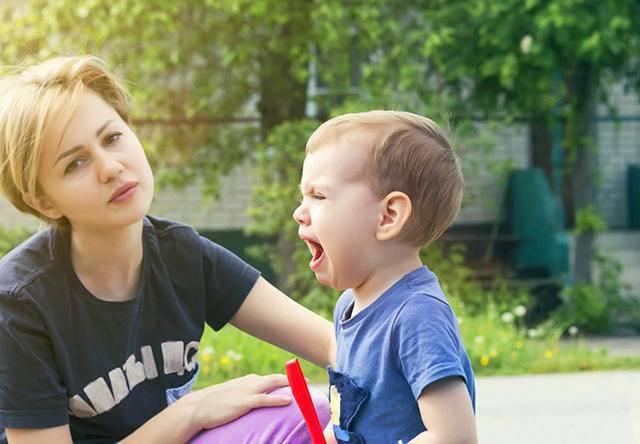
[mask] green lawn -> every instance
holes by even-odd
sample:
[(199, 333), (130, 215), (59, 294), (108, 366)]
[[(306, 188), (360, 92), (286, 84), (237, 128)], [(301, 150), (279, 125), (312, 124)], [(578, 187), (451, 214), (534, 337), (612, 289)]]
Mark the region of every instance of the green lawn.
[[(505, 340), (493, 347), (488, 347), (486, 353), (477, 349), (485, 347), (488, 341), (483, 342), (482, 347), (474, 345), (473, 341), (466, 341), (476, 375), (509, 375), (541, 373), (587, 371), (593, 370), (634, 369), (640, 368), (640, 357), (616, 357), (607, 355), (605, 350), (591, 351), (579, 340), (572, 344), (544, 341), (536, 341), (516, 338), (512, 344)], [(261, 374), (284, 373), (284, 365), (293, 355), (249, 336), (230, 326), (216, 333), (207, 329), (200, 345), (199, 358), (201, 370), (196, 387), (201, 387), (251, 373)], [(314, 383), (322, 383), (326, 381), (325, 370), (305, 361), (301, 361), (306, 376)]]

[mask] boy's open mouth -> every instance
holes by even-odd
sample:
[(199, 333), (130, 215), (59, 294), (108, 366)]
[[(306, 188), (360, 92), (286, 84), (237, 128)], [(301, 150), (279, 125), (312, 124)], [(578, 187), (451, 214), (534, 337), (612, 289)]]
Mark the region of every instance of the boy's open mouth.
[(307, 245), (312, 255), (312, 258), (309, 264), (312, 271), (315, 271), (324, 257), (324, 250), (322, 246), (318, 243), (310, 240), (306, 240)]

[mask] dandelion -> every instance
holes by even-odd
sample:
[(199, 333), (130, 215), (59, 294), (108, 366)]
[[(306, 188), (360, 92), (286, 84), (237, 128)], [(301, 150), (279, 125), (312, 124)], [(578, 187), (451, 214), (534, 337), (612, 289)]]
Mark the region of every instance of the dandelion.
[(527, 335), (531, 338), (535, 338), (539, 337), (540, 333), (537, 329), (529, 329)]
[(528, 54), (530, 51), (533, 43), (533, 39), (531, 35), (528, 34), (524, 36), (523, 37), (520, 42), (520, 49), (523, 54)]
[(553, 351), (549, 350), (547, 350), (546, 352), (545, 350), (544, 356), (548, 359), (552, 359), (554, 354), (553, 355)]
[(576, 336), (578, 333), (579, 332), (578, 327), (574, 326), (570, 326), (572, 327), (569, 327), (568, 332), (571, 336)]
[(483, 354), (480, 360), (480, 364), (485, 367), (489, 365), (490, 360), (489, 356)]
[(523, 305), (519, 305), (515, 307), (513, 311), (516, 316), (519, 317), (523, 317), (526, 313), (527, 312), (526, 307), (523, 306)]
[(242, 359), (242, 355), (232, 350), (228, 350), (225, 354), (229, 359), (234, 361), (237, 362), (241, 360)]
[(514, 344), (517, 349), (519, 349), (523, 347), (523, 342), (521, 341), (516, 341), (515, 344)]
[(502, 314), (501, 319), (503, 322), (508, 323), (512, 323), (514, 320), (514, 314), (510, 312), (506, 312)]
[(210, 346), (203, 348), (199, 353), (200, 358), (206, 363), (208, 363), (212, 360), (212, 356), (214, 352), (214, 348)]
[(477, 344), (482, 344), (486, 341), (485, 340), (484, 336), (479, 335), (474, 338), (474, 343)]
[(231, 361), (231, 359), (226, 355), (220, 358), (220, 364), (224, 366), (228, 365)]

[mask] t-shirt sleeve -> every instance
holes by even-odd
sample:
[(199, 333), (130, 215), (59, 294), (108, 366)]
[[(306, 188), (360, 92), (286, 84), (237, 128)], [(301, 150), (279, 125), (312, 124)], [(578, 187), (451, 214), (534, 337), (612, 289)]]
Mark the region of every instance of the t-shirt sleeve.
[(417, 401), (425, 387), (432, 383), (447, 377), (460, 376), (466, 381), (466, 376), (461, 359), (461, 344), (453, 311), (448, 305), (437, 299), (427, 296), (420, 296), (409, 299), (401, 309), (394, 324), (394, 333), (398, 352), (397, 359), (399, 368), (410, 385), (414, 396)]
[(259, 271), (228, 250), (206, 238), (200, 237), (203, 248), (203, 262), (206, 297), (206, 321), (216, 331), (223, 327), (235, 314), (253, 287), (260, 275)]
[(68, 423), (68, 398), (56, 365), (50, 338), (43, 321), (32, 302), (27, 299), (19, 299), (12, 296), (0, 295), (0, 427), (9, 428), (43, 428), (63, 425)]

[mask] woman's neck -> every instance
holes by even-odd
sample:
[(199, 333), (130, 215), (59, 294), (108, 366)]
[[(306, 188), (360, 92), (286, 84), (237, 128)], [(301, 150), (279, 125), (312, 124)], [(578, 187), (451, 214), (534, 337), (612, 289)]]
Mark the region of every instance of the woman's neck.
[(142, 234), (143, 220), (132, 225), (108, 231), (96, 231), (72, 229), (71, 234), (71, 259), (74, 270), (85, 287), (96, 297), (100, 299), (115, 301), (127, 300), (134, 297), (139, 284), (143, 253)]

